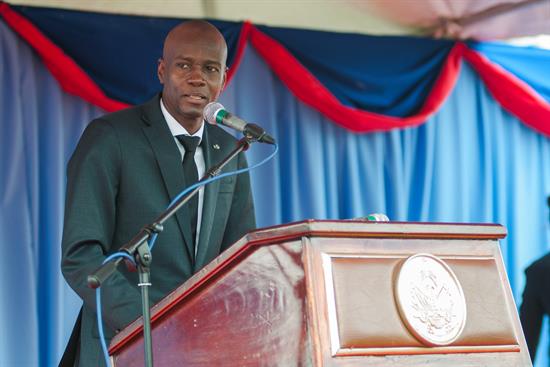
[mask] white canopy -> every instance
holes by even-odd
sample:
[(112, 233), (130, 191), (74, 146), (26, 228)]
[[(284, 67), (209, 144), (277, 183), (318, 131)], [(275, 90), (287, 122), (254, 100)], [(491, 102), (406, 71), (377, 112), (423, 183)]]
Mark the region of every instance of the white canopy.
[(382, 17), (389, 19), (403, 25), (422, 29), (426, 32), (437, 37), (447, 37), (461, 39), (470, 39), (485, 40), (504, 39), (543, 34), (550, 34), (550, 0), (389, 0), (376, 0), (362, 1), (352, 0), (354, 5), (367, 11), (372, 9)]

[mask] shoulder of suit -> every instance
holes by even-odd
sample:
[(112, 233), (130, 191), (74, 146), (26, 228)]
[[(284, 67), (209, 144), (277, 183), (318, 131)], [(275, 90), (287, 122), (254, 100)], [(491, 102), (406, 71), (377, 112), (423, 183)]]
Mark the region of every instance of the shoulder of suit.
[(532, 275), (536, 277), (544, 277), (550, 279), (550, 253), (549, 253), (534, 262), (526, 269), (526, 273)]
[(98, 118), (99, 120), (103, 120), (107, 121), (111, 123), (123, 123), (126, 121), (133, 121), (137, 119), (141, 119), (142, 113), (142, 105), (137, 105), (139, 106), (134, 106), (121, 110), (104, 115)]
[(144, 116), (151, 113), (152, 110), (159, 110), (154, 112), (160, 113), (159, 97), (155, 96), (154, 98), (142, 104), (130, 107), (117, 111), (106, 114), (96, 119), (97, 120), (103, 121), (107, 122), (115, 127), (127, 125), (131, 125), (140, 124), (144, 120)]

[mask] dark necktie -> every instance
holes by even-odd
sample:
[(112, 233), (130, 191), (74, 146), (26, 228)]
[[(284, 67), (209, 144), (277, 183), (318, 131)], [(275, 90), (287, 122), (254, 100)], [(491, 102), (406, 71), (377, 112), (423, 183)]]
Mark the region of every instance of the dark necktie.
[[(194, 158), (195, 152), (200, 142), (200, 138), (195, 136), (181, 135), (175, 136), (181, 143), (185, 149), (185, 152), (183, 160), (183, 169), (185, 177), (186, 186), (188, 187), (198, 181), (198, 173)], [(191, 232), (193, 248), (195, 248), (196, 235), (197, 231), (198, 205), (198, 192), (187, 203), (190, 220)], [(193, 258), (196, 254), (192, 254)]]

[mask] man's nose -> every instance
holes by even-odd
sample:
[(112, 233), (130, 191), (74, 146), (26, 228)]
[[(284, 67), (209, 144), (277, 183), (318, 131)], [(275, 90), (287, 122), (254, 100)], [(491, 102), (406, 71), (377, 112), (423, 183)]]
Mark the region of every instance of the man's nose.
[(188, 78), (188, 82), (193, 85), (198, 86), (204, 85), (206, 83), (205, 74), (203, 70), (202, 65), (196, 64), (191, 67), (191, 69)]

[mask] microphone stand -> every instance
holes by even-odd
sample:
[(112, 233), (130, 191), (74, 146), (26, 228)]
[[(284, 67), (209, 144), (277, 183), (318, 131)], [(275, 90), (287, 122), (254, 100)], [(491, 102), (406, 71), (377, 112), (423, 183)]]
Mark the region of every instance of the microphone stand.
[[(139, 281), (138, 285), (141, 290), (144, 338), (145, 367), (153, 367), (150, 307), (148, 289), (151, 285), (150, 280), (150, 267), (152, 260), (152, 256), (149, 248), (148, 241), (152, 235), (160, 233), (163, 229), (163, 224), (169, 219), (187, 202), (198, 192), (203, 185), (200, 185), (179, 199), (171, 205), (163, 212), (151, 223), (145, 226), (128, 242), (117, 251), (126, 253), (135, 259), (139, 273)], [(219, 163), (208, 170), (198, 182), (201, 183), (211, 178), (219, 175), (224, 166), (225, 166), (242, 151), (246, 151), (252, 142), (257, 140), (250, 136), (246, 136), (239, 140), (236, 147)], [(122, 257), (118, 257), (102, 265), (86, 278), (89, 287), (94, 289), (100, 287), (103, 282), (115, 271), (118, 265), (122, 261)]]

